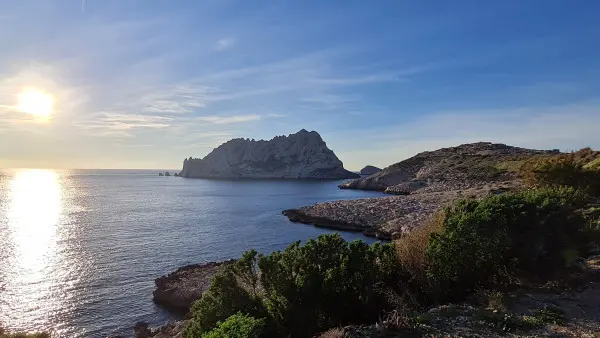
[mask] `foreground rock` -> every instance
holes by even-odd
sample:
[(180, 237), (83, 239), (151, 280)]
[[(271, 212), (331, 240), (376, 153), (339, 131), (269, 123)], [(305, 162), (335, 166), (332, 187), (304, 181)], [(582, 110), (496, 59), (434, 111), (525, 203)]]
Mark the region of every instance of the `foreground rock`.
[(153, 294), (153, 301), (158, 304), (170, 310), (181, 313), (187, 313), (190, 309), (194, 301), (198, 299), (209, 286), (212, 278), (224, 265), (232, 261), (225, 262), (214, 262), (184, 266), (165, 276), (160, 277), (155, 280), (156, 288)]
[[(390, 187), (416, 181), (423, 182), (423, 187), (434, 182), (439, 185), (448, 182), (452, 184), (461, 181), (463, 185), (469, 188), (477, 187), (487, 183), (511, 180), (515, 178), (515, 173), (508, 169), (519, 162), (536, 155), (544, 154), (557, 153), (557, 150), (535, 150), (485, 142), (465, 144), (456, 147), (444, 148), (438, 150), (422, 152), (408, 159), (392, 165), (373, 175), (343, 183), (339, 187), (343, 189), (358, 189), (384, 191)], [(393, 189), (387, 190), (392, 193), (403, 188)]]
[(381, 171), (382, 169), (379, 168), (374, 166), (368, 165), (361, 169), (360, 171), (360, 175), (372, 175), (377, 173)]
[(144, 322), (140, 322), (136, 324), (134, 329), (132, 338), (181, 338), (183, 329), (184, 329), (187, 322), (186, 320), (180, 321), (170, 322), (162, 326), (154, 328), (150, 328), (148, 324)]
[(278, 136), (268, 141), (260, 140), (258, 141), (240, 138), (231, 140), (218, 147), (202, 159), (189, 158), (184, 161), (183, 169), (179, 176), (194, 178), (272, 178), (317, 179), (335, 179), (356, 178), (361, 176), (344, 169), (343, 164), (327, 146), (318, 133), (314, 131), (309, 132), (303, 129), (297, 133), (286, 136)]

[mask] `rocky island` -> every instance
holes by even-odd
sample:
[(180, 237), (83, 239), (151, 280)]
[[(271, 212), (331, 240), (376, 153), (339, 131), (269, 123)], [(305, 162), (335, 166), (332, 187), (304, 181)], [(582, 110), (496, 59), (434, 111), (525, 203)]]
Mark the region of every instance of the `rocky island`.
[(487, 195), (511, 190), (522, 184), (515, 168), (525, 160), (537, 155), (556, 154), (558, 150), (535, 150), (485, 142), (478, 142), (421, 153), (392, 165), (375, 174), (343, 183), (338, 188), (345, 189), (357, 189), (381, 191), (390, 194), (403, 196), (393, 196), (353, 200), (334, 201), (282, 211), (291, 221), (344, 230), (361, 231), (367, 235), (374, 235), (381, 238), (390, 238), (397, 236), (423, 224), (433, 212), (458, 199), (469, 197), (481, 198)]
[(368, 165), (359, 171), (361, 176), (365, 175), (366, 176), (375, 174), (381, 171), (381, 169), (377, 167), (369, 165)]
[(256, 178), (273, 179), (277, 178), (292, 179), (338, 179), (357, 178), (361, 176), (344, 169), (342, 162), (338, 158), (333, 151), (329, 149), (319, 134), (314, 131), (309, 132), (303, 129), (296, 133), (286, 136), (278, 136), (268, 141), (262, 140), (258, 141), (240, 138), (233, 139), (219, 146), (202, 159), (194, 158), (185, 159), (180, 176), (190, 178)]

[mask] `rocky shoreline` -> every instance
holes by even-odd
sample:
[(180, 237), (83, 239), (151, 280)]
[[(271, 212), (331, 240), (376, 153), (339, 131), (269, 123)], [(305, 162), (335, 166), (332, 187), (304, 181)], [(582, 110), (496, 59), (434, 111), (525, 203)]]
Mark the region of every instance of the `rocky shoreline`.
[(156, 288), (153, 294), (153, 301), (157, 304), (169, 310), (177, 313), (186, 314), (190, 309), (194, 301), (201, 297), (202, 293), (208, 289), (213, 276), (220, 271), (223, 266), (234, 261), (232, 260), (220, 262), (210, 262), (203, 264), (196, 264), (184, 266), (169, 274), (158, 278), (155, 281)]
[(482, 186), (469, 187), (456, 186), (445, 184), (431, 184), (426, 188), (405, 195), (389, 196), (352, 200), (341, 200), (317, 204), (283, 211), (290, 221), (307, 224), (344, 231), (353, 231), (362, 232), (366, 235), (383, 239), (390, 239), (398, 237), (414, 228), (422, 226), (433, 213), (459, 199), (466, 198), (482, 198), (488, 195), (516, 189), (518, 182), (501, 182), (496, 184), (486, 184)]
[(361, 224), (350, 223), (340, 219), (328, 218), (327, 217), (313, 216), (300, 209), (289, 209), (282, 211), (282, 214), (288, 217), (291, 222), (312, 225), (316, 227), (352, 232), (362, 232), (367, 237), (374, 237), (383, 240), (391, 240), (393, 236), (389, 233), (378, 229)]

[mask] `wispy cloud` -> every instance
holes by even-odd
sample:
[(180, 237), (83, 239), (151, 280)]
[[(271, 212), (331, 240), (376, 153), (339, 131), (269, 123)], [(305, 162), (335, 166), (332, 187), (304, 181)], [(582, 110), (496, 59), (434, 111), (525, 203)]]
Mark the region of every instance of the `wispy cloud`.
[(224, 38), (219, 40), (218, 40), (215, 46), (215, 50), (219, 51), (223, 51), (232, 47), (235, 43), (236, 42), (235, 39), (229, 38)]
[(262, 116), (253, 114), (249, 115), (225, 116), (204, 116), (195, 118), (198, 121), (205, 122), (217, 124), (225, 124), (240, 123), (260, 120)]
[(540, 106), (500, 109), (487, 109), (456, 111), (444, 111), (426, 115), (422, 117), (380, 128), (369, 128), (356, 131), (336, 133), (335, 139), (345, 140), (339, 144), (339, 156), (351, 168), (359, 168), (367, 164), (386, 166), (424, 151), (473, 142), (486, 141), (502, 143), (517, 146), (541, 149), (554, 149), (571, 150), (589, 146), (599, 148), (600, 144), (597, 138), (597, 125), (600, 125), (600, 104), (592, 102), (584, 102), (579, 104), (548, 106)]

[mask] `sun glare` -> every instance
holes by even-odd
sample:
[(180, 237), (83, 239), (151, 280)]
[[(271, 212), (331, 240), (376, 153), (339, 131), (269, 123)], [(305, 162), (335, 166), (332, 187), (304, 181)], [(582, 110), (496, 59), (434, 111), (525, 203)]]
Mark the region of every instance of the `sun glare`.
[(18, 94), (17, 99), (17, 104), (16, 109), (24, 113), (40, 118), (47, 119), (52, 113), (54, 102), (54, 97), (51, 95), (42, 91), (30, 89), (27, 89)]

